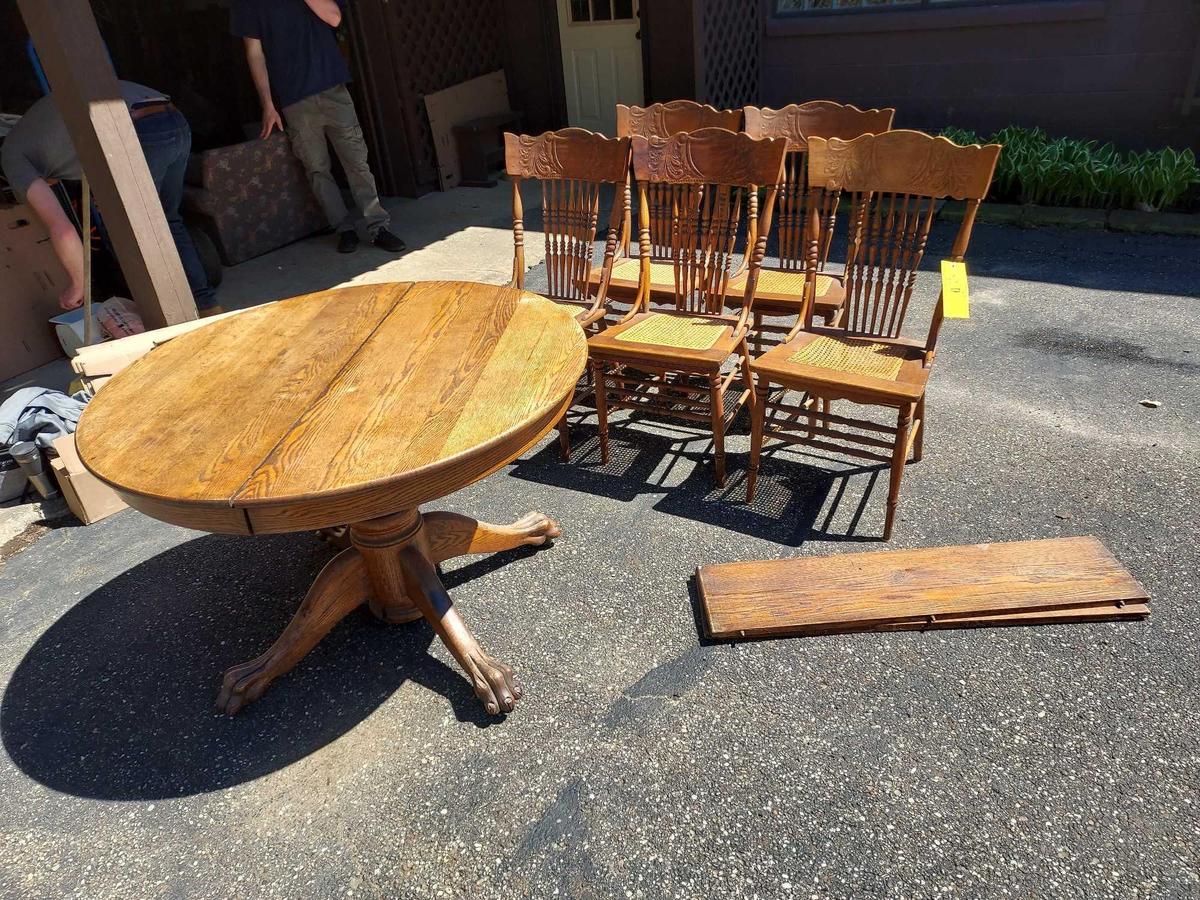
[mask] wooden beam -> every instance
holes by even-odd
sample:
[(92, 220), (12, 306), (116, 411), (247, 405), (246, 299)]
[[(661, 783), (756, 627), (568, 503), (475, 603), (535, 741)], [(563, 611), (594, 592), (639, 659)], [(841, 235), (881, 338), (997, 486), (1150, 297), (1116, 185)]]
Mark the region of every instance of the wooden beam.
[(198, 314), (154, 184), (88, 0), (18, 0), (19, 8), (35, 44), (58, 106), (98, 203), (123, 272), (147, 329), (193, 320)]

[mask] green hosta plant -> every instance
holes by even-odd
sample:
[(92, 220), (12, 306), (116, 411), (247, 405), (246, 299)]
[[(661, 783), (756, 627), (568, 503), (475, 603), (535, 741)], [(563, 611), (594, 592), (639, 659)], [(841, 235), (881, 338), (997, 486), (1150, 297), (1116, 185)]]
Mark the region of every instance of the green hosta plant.
[(1050, 139), (1043, 129), (1009, 126), (983, 140), (973, 131), (954, 127), (945, 128), (941, 134), (959, 144), (980, 143), (998, 143), (1003, 146), (993, 179), (991, 198), (998, 201), (1099, 208), (1136, 208), (1162, 209), (1179, 203), (1200, 180), (1200, 172), (1193, 151), (1171, 149), (1124, 154), (1111, 144), (1067, 138)]
[(1135, 157), (1133, 193), (1139, 203), (1157, 210), (1174, 205), (1185, 195), (1191, 186), (1200, 182), (1200, 169), (1198, 169), (1194, 152), (1189, 148), (1179, 152), (1171, 147), (1155, 152), (1148, 151)]
[(982, 142), (978, 134), (971, 130), (950, 126), (940, 131), (939, 135), (948, 139), (961, 146), (980, 143)]

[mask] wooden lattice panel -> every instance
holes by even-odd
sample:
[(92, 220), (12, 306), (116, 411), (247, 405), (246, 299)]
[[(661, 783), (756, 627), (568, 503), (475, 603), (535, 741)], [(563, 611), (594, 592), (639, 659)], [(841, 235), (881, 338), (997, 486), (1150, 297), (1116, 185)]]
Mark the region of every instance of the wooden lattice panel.
[(406, 126), (418, 180), (436, 185), (437, 162), (434, 141), (424, 105), (426, 95), (503, 68), (503, 29), (496, 25), (503, 21), (504, 5), (498, 0), (405, 0), (389, 3), (391, 36), (403, 49), (395, 54), (405, 107)]
[(762, 28), (760, 0), (703, 0), (700, 5), (700, 33), (697, 37), (701, 52), (698, 92), (699, 99), (719, 108), (735, 108), (758, 103), (760, 39)]

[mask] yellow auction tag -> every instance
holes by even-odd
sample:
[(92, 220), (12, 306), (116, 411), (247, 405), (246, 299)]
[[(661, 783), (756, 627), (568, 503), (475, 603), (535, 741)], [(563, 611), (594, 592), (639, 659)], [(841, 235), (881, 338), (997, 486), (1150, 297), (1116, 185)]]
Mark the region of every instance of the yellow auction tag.
[(943, 313), (946, 318), (969, 318), (969, 296), (965, 263), (960, 261), (941, 260)]

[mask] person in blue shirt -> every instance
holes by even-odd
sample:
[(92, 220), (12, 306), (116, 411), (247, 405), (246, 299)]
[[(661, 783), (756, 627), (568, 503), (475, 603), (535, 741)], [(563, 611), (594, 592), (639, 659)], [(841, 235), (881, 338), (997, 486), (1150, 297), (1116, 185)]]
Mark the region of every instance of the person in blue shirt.
[[(403, 252), (405, 243), (388, 229), (389, 216), (379, 200), (376, 184), (368, 165), (367, 150), (354, 105), (346, 85), (352, 78), (336, 41), (335, 30), (341, 23), (343, 0), (232, 0), (230, 23), (232, 34), (243, 39), (250, 71), (262, 106), (262, 139), (268, 137), (274, 129), (284, 130), (284, 123), (294, 151), (307, 171), (312, 188), (332, 228), (338, 232), (338, 252), (353, 252), (359, 244), (359, 226), (374, 245), (392, 253)], [(328, 143), (332, 143), (346, 176), (357, 210), (353, 213), (347, 210), (341, 191), (331, 173)]]

